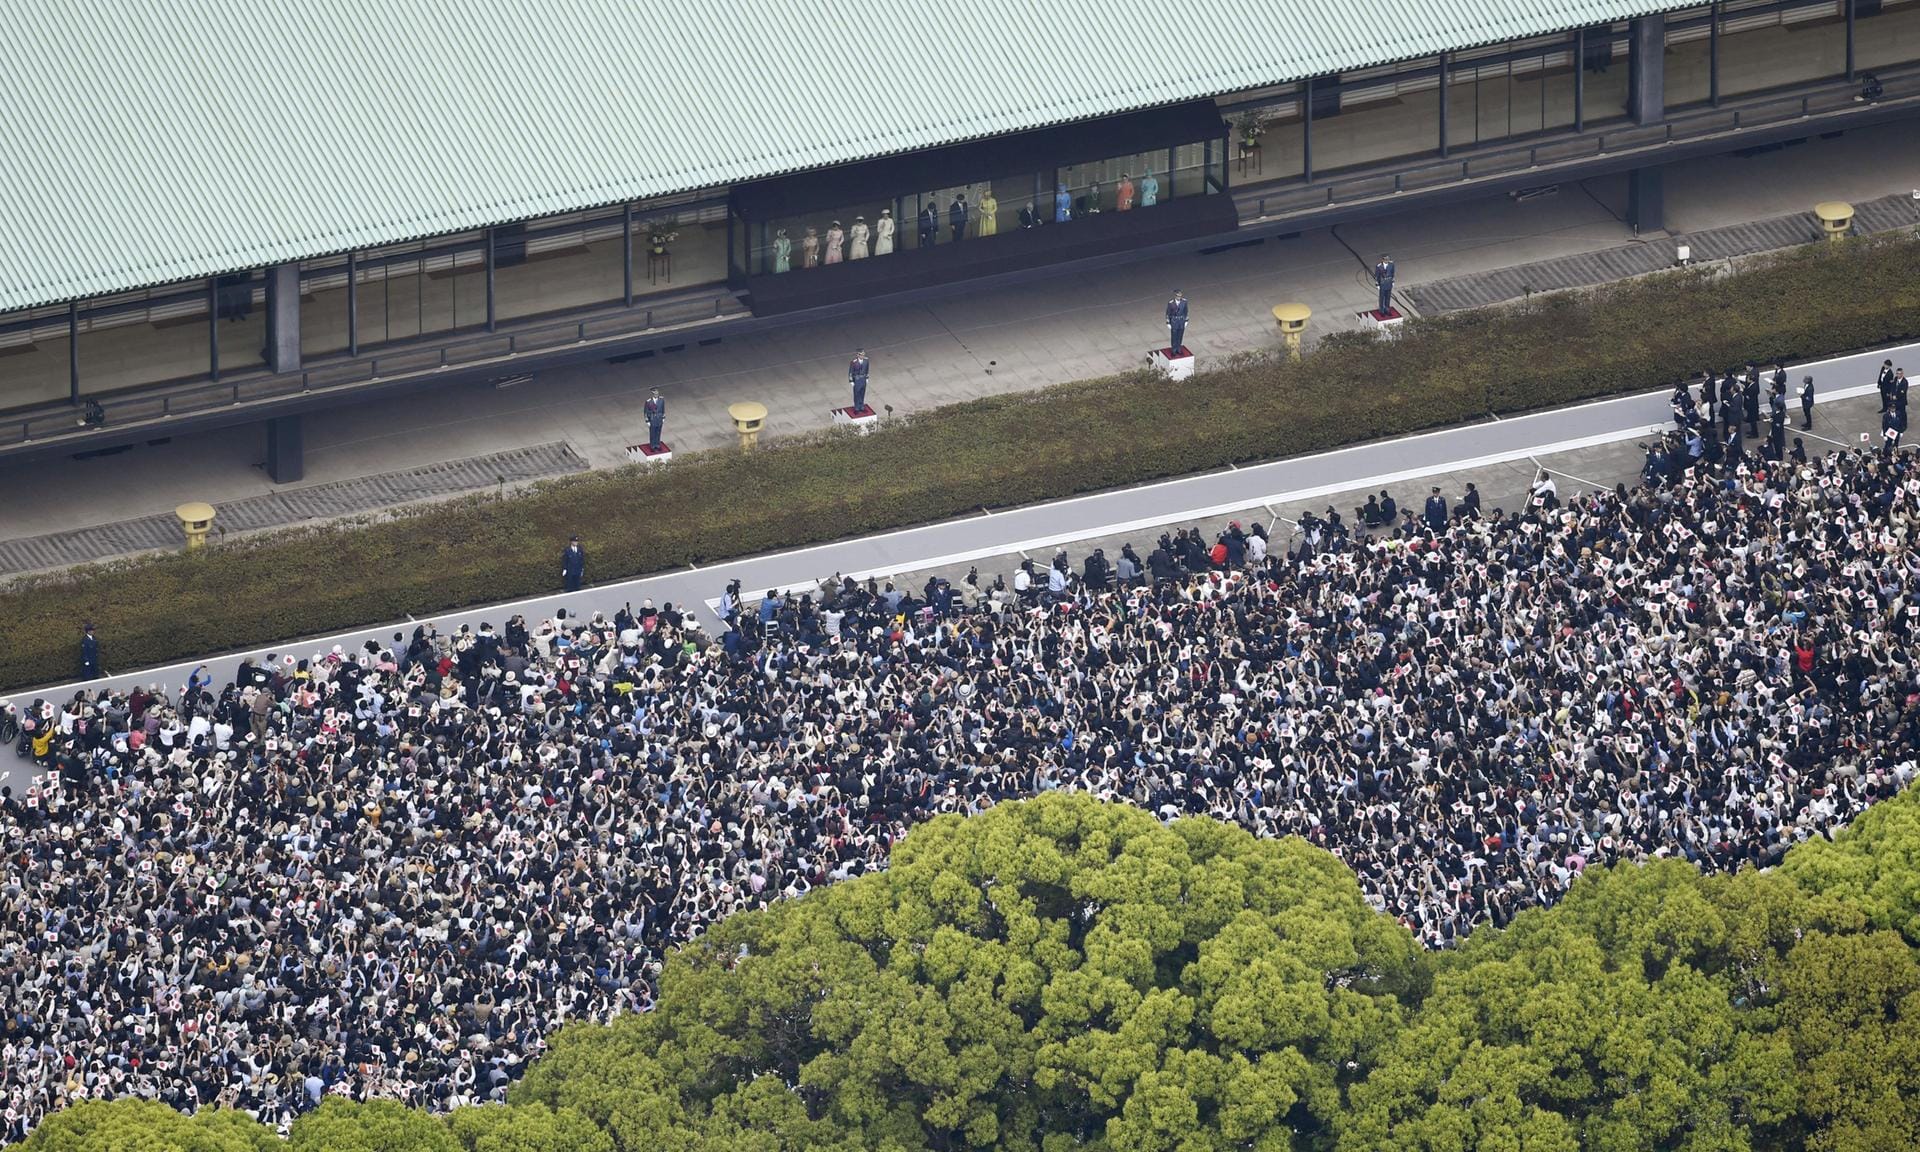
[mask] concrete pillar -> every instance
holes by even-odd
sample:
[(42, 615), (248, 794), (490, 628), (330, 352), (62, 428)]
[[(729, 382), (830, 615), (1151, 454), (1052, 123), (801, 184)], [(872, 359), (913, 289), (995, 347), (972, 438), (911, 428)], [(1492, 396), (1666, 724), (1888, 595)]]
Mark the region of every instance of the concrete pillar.
[(1664, 230), (1662, 168), (1653, 166), (1632, 170), (1628, 175), (1627, 219), (1639, 234)]
[(302, 416), (297, 415), (269, 419), (266, 425), (267, 447), (266, 469), (273, 482), (283, 484), (299, 482), (304, 476)]
[(267, 271), (267, 337), (266, 360), (273, 372), (292, 372), (300, 369), (300, 297), (298, 265), (290, 263), (273, 267)]
[(1634, 19), (1630, 23), (1630, 75), (1629, 108), (1635, 123), (1643, 125), (1658, 123), (1664, 119), (1664, 60), (1665, 16), (1661, 13)]

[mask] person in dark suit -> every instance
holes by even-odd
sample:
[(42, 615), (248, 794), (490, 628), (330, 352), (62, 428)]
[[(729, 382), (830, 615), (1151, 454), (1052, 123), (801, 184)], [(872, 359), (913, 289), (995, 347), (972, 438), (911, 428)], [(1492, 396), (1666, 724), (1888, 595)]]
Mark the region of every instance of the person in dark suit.
[(1481, 507), (1481, 498), (1474, 483), (1470, 482), (1466, 484), (1466, 490), (1459, 505), (1455, 509), (1455, 514), (1465, 516), (1477, 518)]
[(1742, 397), (1749, 437), (1755, 438), (1759, 436), (1758, 424), (1760, 419), (1761, 397), (1761, 387), (1757, 372), (1750, 366), (1742, 378)]
[(1389, 255), (1383, 253), (1372, 269), (1378, 293), (1377, 315), (1384, 317), (1392, 313), (1393, 307), (1391, 299), (1396, 271), (1395, 264)]
[(1043, 218), (1037, 210), (1036, 205), (1030, 201), (1018, 212), (1018, 224), (1021, 229), (1032, 229), (1037, 227), (1043, 222)]
[(80, 647), (80, 678), (84, 680), (97, 679), (101, 674), (98, 641), (94, 633), (94, 626), (90, 621), (83, 624), (83, 636)]
[(1710, 372), (1704, 372), (1700, 374), (1702, 381), (1701, 403), (1705, 410), (1705, 417), (1708, 422), (1712, 422), (1716, 415), (1716, 406), (1718, 402), (1717, 381), (1715, 376)]
[(1439, 487), (1433, 487), (1429, 496), (1425, 502), (1424, 517), (1428, 526), (1435, 531), (1443, 531), (1447, 525), (1449, 514), (1448, 504)]
[(1670, 401), (1670, 408), (1673, 414), (1676, 429), (1683, 432), (1693, 426), (1696, 421), (1696, 411), (1692, 395), (1684, 381), (1676, 385), (1676, 390)]
[(564, 590), (570, 592), (581, 590), (584, 574), (585, 554), (579, 536), (574, 535), (563, 554), (562, 561)]
[(1182, 291), (1176, 290), (1166, 306), (1165, 315), (1169, 333), (1169, 348), (1173, 354), (1178, 355), (1183, 347), (1183, 338), (1189, 315), (1189, 304)]
[(923, 248), (933, 246), (937, 240), (938, 214), (933, 195), (929, 192), (918, 215), (918, 245)]
[(1902, 432), (1905, 430), (1907, 417), (1908, 382), (1903, 369), (1897, 369), (1895, 373), (1891, 389), (1891, 400), (1892, 406), (1898, 417)]
[(854, 415), (860, 415), (866, 407), (865, 400), (868, 384), (870, 362), (864, 348), (858, 350), (849, 365), (848, 379), (852, 389), (852, 403), (850, 411)]
[(1770, 388), (1769, 401), (1769, 415), (1770, 425), (1768, 453), (1770, 459), (1777, 461), (1784, 456), (1786, 441), (1787, 406), (1784, 381)]
[(661, 437), (666, 409), (665, 401), (655, 388), (643, 405), (643, 411), (648, 425), (649, 435), (648, 451), (659, 453), (663, 448)]
[(1803, 414), (1803, 430), (1812, 428), (1811, 417), (1815, 401), (1815, 389), (1814, 378), (1810, 375), (1806, 375), (1803, 380), (1799, 395), (1799, 399)]
[(1879, 370), (1876, 383), (1881, 399), (1881, 411), (1883, 412), (1890, 406), (1893, 381), (1895, 373), (1891, 359), (1886, 359)]
[(952, 241), (958, 242), (966, 238), (970, 210), (964, 192), (957, 193), (947, 210)]

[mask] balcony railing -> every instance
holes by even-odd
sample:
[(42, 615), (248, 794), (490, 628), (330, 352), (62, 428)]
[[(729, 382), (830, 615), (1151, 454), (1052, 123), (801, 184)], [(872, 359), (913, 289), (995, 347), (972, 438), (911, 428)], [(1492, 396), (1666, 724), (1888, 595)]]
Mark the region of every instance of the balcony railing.
[[(521, 330), (449, 335), (426, 345), (415, 343), (357, 357), (333, 356), (289, 373), (259, 372), (224, 376), (220, 381), (192, 380), (147, 386), (88, 397), (102, 404), (108, 431), (146, 423), (163, 436), (166, 419), (349, 386), (413, 377), (511, 359), (516, 356), (615, 341), (707, 323), (745, 312), (729, 293), (716, 293), (610, 312), (566, 322), (531, 322)], [(0, 414), (0, 448), (68, 437), (78, 443), (95, 430), (81, 421), (83, 411), (63, 400)]]
[(1920, 69), (1901, 73), (1880, 73), (1884, 94), (1870, 106), (1859, 99), (1859, 83), (1836, 84), (1795, 96), (1760, 97), (1740, 105), (1677, 111), (1661, 123), (1649, 125), (1612, 124), (1578, 135), (1555, 135), (1516, 146), (1479, 149), (1446, 158), (1405, 158), (1359, 171), (1345, 171), (1307, 182), (1251, 186), (1234, 190), (1246, 224), (1321, 211), (1329, 207), (1603, 157), (1654, 149), (1676, 142), (1699, 139), (1864, 108), (1920, 102)]

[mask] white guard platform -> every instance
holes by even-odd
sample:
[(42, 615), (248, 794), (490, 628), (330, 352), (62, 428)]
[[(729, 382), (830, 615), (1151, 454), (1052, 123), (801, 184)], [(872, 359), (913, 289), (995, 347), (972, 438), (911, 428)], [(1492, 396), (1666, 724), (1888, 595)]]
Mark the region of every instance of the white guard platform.
[(849, 407), (832, 409), (833, 424), (838, 427), (856, 427), (862, 435), (868, 434), (878, 421), (878, 415), (870, 404), (857, 411)]
[(1192, 376), (1194, 371), (1194, 353), (1183, 345), (1180, 349), (1156, 348), (1149, 353), (1149, 361), (1154, 370), (1161, 372), (1173, 380), (1183, 380)]

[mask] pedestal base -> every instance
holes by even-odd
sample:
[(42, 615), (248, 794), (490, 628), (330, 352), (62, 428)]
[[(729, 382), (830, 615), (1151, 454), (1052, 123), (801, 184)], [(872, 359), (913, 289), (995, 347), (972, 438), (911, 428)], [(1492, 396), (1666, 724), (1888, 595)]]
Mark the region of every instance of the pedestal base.
[(1377, 310), (1368, 310), (1359, 314), (1362, 320), (1375, 331), (1390, 338), (1397, 336), (1407, 317), (1397, 309), (1391, 309), (1384, 313)]
[(870, 404), (857, 410), (850, 407), (832, 409), (833, 424), (836, 426), (857, 428), (862, 435), (868, 434), (878, 421), (878, 415)]
[(1172, 380), (1183, 380), (1192, 376), (1194, 371), (1194, 354), (1184, 345), (1177, 349), (1169, 348), (1156, 348), (1149, 353), (1149, 364), (1153, 369), (1162, 373)]
[(629, 446), (626, 451), (631, 462), (662, 463), (672, 459), (672, 447), (663, 441), (658, 450), (653, 450), (645, 443)]

